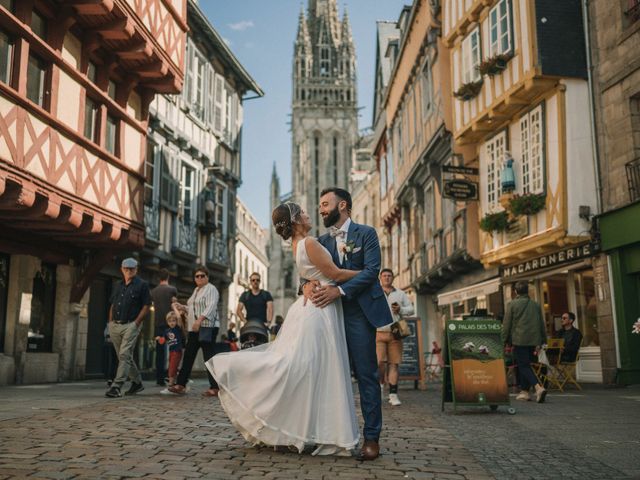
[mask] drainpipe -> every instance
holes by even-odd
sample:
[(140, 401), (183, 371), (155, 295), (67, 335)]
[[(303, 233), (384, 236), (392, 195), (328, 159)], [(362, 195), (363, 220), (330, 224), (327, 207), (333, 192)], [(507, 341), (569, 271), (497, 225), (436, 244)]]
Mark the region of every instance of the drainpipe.
[(591, 141), (593, 152), (593, 166), (597, 190), (596, 203), (597, 201), (597, 215), (602, 214), (602, 183), (600, 174), (599, 153), (599, 147), (598, 138), (596, 132), (596, 112), (595, 93), (593, 81), (593, 66), (591, 58), (592, 48), (591, 50), (590, 31), (589, 0), (582, 0), (583, 25), (585, 41), (588, 81), (590, 113), (591, 134)]

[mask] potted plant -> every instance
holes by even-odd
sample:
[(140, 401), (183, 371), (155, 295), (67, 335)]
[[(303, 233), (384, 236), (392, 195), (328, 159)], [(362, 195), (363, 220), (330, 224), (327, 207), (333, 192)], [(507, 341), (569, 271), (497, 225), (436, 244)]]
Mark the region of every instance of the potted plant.
[(497, 74), (505, 69), (507, 64), (512, 57), (512, 54), (498, 54), (484, 60), (476, 67), (479, 72), (483, 75), (487, 75), (492, 76)]
[(495, 213), (488, 213), (480, 220), (479, 227), (484, 231), (489, 233), (494, 232), (501, 232), (506, 231), (510, 224), (509, 216), (507, 211), (503, 211)]
[(459, 99), (463, 101), (467, 101), (473, 98), (478, 95), (481, 89), (483, 81), (479, 80), (480, 81), (464, 83), (459, 88), (459, 89), (454, 92), (454, 96)]
[(528, 194), (514, 195), (509, 201), (509, 209), (514, 216), (527, 215), (535, 215), (546, 207), (546, 196), (543, 194), (538, 194), (526, 193)]

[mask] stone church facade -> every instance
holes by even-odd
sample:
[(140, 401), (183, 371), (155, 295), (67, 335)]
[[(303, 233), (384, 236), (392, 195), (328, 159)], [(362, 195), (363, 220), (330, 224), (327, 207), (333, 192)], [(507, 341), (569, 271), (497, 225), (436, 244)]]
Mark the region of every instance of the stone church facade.
[[(282, 201), (291, 200), (299, 204), (310, 214), (314, 227), (313, 234), (317, 235), (325, 232), (318, 211), (320, 192), (325, 188), (332, 186), (348, 188), (349, 176), (353, 163), (355, 147), (358, 141), (356, 66), (355, 48), (352, 37), (348, 14), (345, 9), (342, 19), (339, 18), (336, 0), (309, 0), (307, 13), (300, 13), (292, 67), (292, 193), (283, 196), (280, 192), (278, 176), (275, 170), (272, 179), (270, 204), (273, 209)], [(271, 229), (269, 252), (270, 258), (269, 289), (274, 297), (275, 314), (284, 315), (296, 296), (298, 281), (289, 247), (280, 240)]]

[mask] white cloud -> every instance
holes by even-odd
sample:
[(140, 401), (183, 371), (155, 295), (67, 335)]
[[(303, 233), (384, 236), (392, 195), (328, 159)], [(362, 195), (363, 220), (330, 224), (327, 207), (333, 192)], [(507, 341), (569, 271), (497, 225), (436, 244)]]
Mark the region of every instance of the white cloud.
[(228, 24), (229, 28), (236, 31), (243, 31), (254, 26), (254, 24), (252, 20), (244, 20), (234, 23)]

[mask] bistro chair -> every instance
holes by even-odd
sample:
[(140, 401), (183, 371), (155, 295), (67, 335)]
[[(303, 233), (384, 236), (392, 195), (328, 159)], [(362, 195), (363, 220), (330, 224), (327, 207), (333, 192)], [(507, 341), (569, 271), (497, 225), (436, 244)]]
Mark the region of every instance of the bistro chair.
[(564, 339), (554, 338), (548, 338), (545, 350), (545, 355), (547, 359), (547, 363), (538, 361), (532, 364), (533, 371), (539, 383), (549, 389), (556, 389), (563, 392), (563, 382), (564, 378), (560, 369), (560, 360), (564, 347)]
[(573, 362), (565, 362), (559, 361), (556, 367), (557, 369), (558, 375), (561, 379), (561, 391), (564, 387), (568, 383), (575, 386), (579, 390), (583, 390), (579, 384), (576, 379), (577, 365), (579, 358), (579, 349)]

